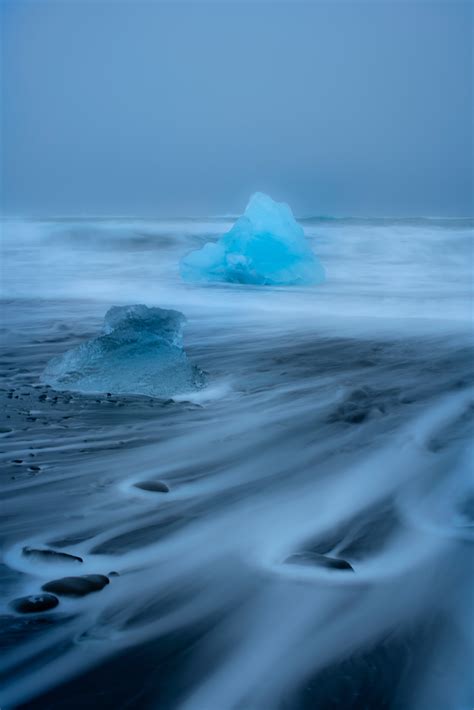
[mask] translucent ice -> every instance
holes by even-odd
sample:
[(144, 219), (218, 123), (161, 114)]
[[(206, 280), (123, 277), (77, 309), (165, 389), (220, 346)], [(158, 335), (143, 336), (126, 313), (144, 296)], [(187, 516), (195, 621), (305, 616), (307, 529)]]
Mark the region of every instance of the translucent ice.
[(289, 206), (284, 203), (276, 203), (268, 195), (257, 193), (251, 197), (244, 214), (238, 219), (229, 232), (225, 234), (215, 243), (206, 243), (204, 247), (185, 256), (181, 262), (181, 275), (185, 281), (224, 282), (267, 285), (315, 284), (324, 281), (324, 270), (317, 257), (312, 251), (302, 228), (296, 221)]
[(177, 311), (158, 308), (149, 308), (143, 305), (112, 307), (105, 316), (103, 334), (67, 352), (49, 363), (42, 376), (42, 380), (57, 390), (67, 390), (89, 393), (139, 394), (160, 397), (168, 397), (194, 389), (203, 383), (203, 374), (190, 363), (182, 346), (182, 332), (185, 321), (183, 314)]

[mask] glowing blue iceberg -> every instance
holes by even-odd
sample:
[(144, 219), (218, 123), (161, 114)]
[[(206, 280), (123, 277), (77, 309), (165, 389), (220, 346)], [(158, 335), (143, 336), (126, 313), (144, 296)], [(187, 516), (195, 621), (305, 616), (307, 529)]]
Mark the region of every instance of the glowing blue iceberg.
[(268, 195), (257, 193), (251, 197), (244, 214), (236, 222), (232, 228), (215, 243), (206, 243), (204, 247), (185, 256), (181, 262), (181, 275), (185, 281), (224, 282), (266, 285), (305, 285), (321, 283), (324, 279), (324, 270), (317, 257), (312, 251), (302, 228), (296, 221), (289, 206), (284, 203), (276, 203)]
[(103, 335), (82, 344), (50, 362), (42, 375), (42, 381), (58, 390), (67, 390), (89, 393), (138, 394), (159, 397), (168, 397), (195, 389), (203, 384), (203, 376), (200, 370), (190, 363), (182, 346), (182, 332), (185, 322), (185, 316), (178, 311), (147, 307), (142, 305), (112, 307), (105, 316)]

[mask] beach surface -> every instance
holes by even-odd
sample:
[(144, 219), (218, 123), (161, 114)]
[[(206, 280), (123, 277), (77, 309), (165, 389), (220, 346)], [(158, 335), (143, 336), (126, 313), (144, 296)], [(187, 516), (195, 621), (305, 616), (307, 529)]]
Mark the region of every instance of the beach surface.
[[(474, 401), (472, 314), (473, 223), (465, 220), (308, 220), (301, 222), (328, 275), (326, 283), (312, 288), (184, 284), (179, 277), (179, 258), (229, 229), (231, 218), (200, 220), (12, 220), (2, 222), (1, 420), (0, 437), (2, 520), (0, 528), (0, 702), (2, 709), (157, 708), (161, 710), (382, 710), (467, 710), (474, 702), (469, 670), (473, 656), (472, 624), (474, 498), (472, 428)], [(40, 380), (49, 360), (98, 335), (109, 307), (128, 303), (177, 309), (188, 317), (183, 341), (190, 361), (205, 373), (206, 386), (165, 400), (133, 394), (57, 392)], [(56, 597), (54, 608), (26, 610), (19, 598)]]

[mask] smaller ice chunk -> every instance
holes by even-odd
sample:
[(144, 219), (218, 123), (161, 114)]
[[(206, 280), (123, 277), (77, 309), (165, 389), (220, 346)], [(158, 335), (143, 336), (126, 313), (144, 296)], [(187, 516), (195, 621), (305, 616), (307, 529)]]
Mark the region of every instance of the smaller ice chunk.
[(182, 333), (186, 318), (181, 312), (142, 305), (113, 307), (106, 313), (102, 335), (81, 345), (50, 361), (42, 376), (41, 380), (55, 389), (91, 393), (136, 394), (158, 397), (169, 397), (198, 388), (205, 382), (202, 372), (190, 363), (182, 345)]
[(297, 223), (289, 206), (284, 203), (276, 203), (268, 196), (262, 193), (255, 193), (251, 198), (244, 213), (236, 222), (231, 229), (216, 242), (206, 244), (201, 249), (191, 252), (181, 260), (181, 275), (184, 280), (192, 282), (223, 282), (265, 285), (309, 285), (323, 282), (325, 277), (324, 270), (318, 258), (312, 251), (301, 226)]

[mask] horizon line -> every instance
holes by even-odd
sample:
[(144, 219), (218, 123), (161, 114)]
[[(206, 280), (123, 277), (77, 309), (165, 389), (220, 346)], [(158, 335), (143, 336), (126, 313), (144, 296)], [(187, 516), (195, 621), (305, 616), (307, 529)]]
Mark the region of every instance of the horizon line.
[[(5, 221), (83, 221), (92, 220), (96, 221), (117, 220), (164, 221), (177, 221), (212, 220), (237, 220), (243, 213), (228, 214), (190, 215), (185, 216), (171, 215), (165, 216), (137, 214), (94, 214), (34, 215), (9, 215), (0, 213), (0, 220)], [(349, 220), (371, 220), (375, 221), (396, 220), (411, 221), (416, 220), (437, 221), (474, 221), (474, 215), (443, 216), (439, 215), (377, 215), (363, 215), (359, 216), (346, 214), (340, 215), (314, 214), (316, 215), (295, 215), (295, 220), (324, 220), (328, 221)]]

